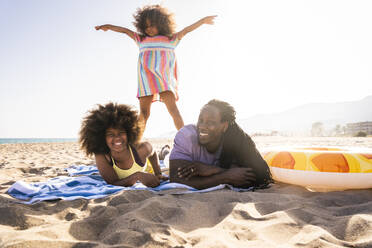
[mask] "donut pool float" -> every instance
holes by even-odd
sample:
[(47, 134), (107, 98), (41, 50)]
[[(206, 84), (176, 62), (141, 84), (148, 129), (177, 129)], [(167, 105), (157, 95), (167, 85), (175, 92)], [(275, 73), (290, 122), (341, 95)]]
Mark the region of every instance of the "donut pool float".
[(372, 188), (372, 150), (364, 150), (352, 148), (313, 147), (308, 148), (271, 148), (263, 152), (263, 157), (268, 164), (274, 180), (281, 182), (302, 186), (312, 191), (332, 191), (352, 189), (365, 189)]

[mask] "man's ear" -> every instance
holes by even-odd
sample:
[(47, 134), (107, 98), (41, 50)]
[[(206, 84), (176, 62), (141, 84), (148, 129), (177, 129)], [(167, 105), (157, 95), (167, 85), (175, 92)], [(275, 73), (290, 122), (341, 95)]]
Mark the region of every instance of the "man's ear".
[(228, 127), (228, 122), (227, 121), (223, 123), (223, 133), (225, 133)]

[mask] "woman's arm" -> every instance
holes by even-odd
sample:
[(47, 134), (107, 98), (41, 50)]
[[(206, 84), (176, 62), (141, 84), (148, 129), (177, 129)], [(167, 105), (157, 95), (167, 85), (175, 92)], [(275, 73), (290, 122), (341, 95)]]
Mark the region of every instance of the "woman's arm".
[(218, 15), (213, 15), (215, 16), (208, 16), (201, 19), (193, 24), (189, 26), (188, 26), (176, 34), (178, 39), (180, 40), (188, 33), (196, 29), (202, 25), (203, 24), (210, 24), (210, 25), (214, 24), (214, 18)]
[(96, 164), (100, 174), (105, 181), (109, 184), (120, 186), (131, 186), (136, 183), (139, 179), (139, 175), (135, 173), (130, 176), (123, 179), (119, 179), (116, 173), (113, 168), (109, 163), (106, 158), (104, 154), (95, 154), (95, 156)]
[(134, 40), (135, 40), (135, 32), (134, 32), (129, 29), (122, 27), (109, 24), (104, 24), (106, 25), (100, 25), (95, 27), (96, 30), (101, 30), (105, 31), (109, 30), (113, 31), (127, 34), (128, 36)]
[(137, 153), (138, 152), (140, 156), (140, 157), (143, 162), (146, 162), (147, 157), (148, 158), (151, 164), (154, 171), (155, 176), (159, 178), (159, 180), (168, 180), (168, 178), (162, 175), (162, 173), (160, 167), (157, 153), (154, 151), (152, 145), (148, 142), (142, 142), (138, 147)]
[(138, 181), (142, 182), (145, 186), (151, 187), (155, 187), (159, 185), (159, 179), (155, 176), (151, 174), (142, 172), (137, 172), (125, 178), (121, 179), (119, 179), (116, 173), (103, 154), (97, 154), (95, 155), (97, 167), (102, 178), (109, 184), (120, 186), (128, 187), (133, 185)]

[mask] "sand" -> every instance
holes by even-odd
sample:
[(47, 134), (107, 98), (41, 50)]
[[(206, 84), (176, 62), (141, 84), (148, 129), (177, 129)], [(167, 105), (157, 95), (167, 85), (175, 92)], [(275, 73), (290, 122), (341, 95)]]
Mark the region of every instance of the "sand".
[[(94, 160), (85, 156), (76, 143), (46, 143), (42, 144), (0, 144), (0, 247), (166, 247), (372, 247), (372, 189), (321, 193), (308, 191), (304, 188), (292, 185), (277, 183), (268, 189), (251, 192), (238, 193), (226, 189), (205, 193), (197, 193), (184, 195), (158, 194), (147, 191), (134, 191), (122, 192), (105, 198), (94, 200), (55, 201), (38, 203), (33, 205), (18, 204), (5, 192), (14, 182), (21, 179), (27, 182), (40, 182), (59, 175), (67, 175), (64, 169), (73, 164), (93, 164)], [(372, 148), (372, 138), (323, 138), (253, 137), (260, 150), (270, 146), (287, 145), (348, 146), (367, 147)], [(164, 144), (171, 144), (171, 140), (151, 140), (158, 151)]]

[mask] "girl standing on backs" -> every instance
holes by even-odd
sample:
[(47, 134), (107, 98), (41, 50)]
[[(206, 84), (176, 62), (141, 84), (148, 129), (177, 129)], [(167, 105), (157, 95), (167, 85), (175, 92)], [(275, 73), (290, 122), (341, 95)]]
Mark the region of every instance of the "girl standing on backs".
[(139, 9), (134, 15), (135, 20), (134, 23), (138, 33), (132, 31), (127, 28), (108, 24), (97, 26), (94, 29), (106, 31), (109, 30), (126, 34), (136, 42), (139, 47), (138, 72), (138, 91), (137, 96), (140, 106), (140, 121), (143, 121), (144, 129), (150, 114), (151, 103), (158, 100), (164, 102), (169, 112), (173, 119), (175, 126), (178, 130), (184, 126), (184, 122), (176, 104), (178, 98), (178, 87), (177, 64), (174, 50), (182, 38), (188, 33), (194, 30), (204, 24), (213, 24), (215, 16), (208, 16), (203, 18), (191, 25), (176, 33), (174, 30), (175, 26), (173, 19), (173, 15), (169, 13), (167, 9), (158, 5), (149, 5)]

